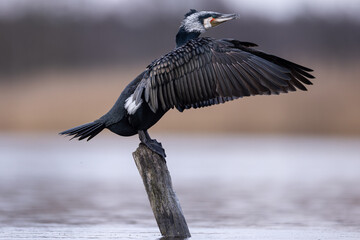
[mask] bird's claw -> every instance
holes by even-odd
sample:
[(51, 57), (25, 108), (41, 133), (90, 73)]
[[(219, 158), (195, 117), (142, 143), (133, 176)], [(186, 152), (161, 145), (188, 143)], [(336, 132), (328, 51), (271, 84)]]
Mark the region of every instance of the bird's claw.
[(144, 142), (143, 143), (151, 150), (159, 155), (163, 158), (165, 159), (166, 157), (165, 151), (164, 148), (163, 148), (161, 143), (156, 141), (155, 139), (152, 140)]
[(147, 131), (145, 130), (141, 130), (139, 131), (138, 132), (140, 141), (144, 144), (151, 150), (159, 155), (164, 159), (166, 158), (165, 150), (163, 149), (162, 144), (155, 139), (151, 139)]

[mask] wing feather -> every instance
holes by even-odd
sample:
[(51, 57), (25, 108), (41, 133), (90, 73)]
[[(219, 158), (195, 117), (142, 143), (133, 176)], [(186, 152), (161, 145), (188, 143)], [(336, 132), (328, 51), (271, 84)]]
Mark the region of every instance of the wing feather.
[(176, 49), (149, 65), (143, 78), (135, 89), (134, 98), (138, 101), (142, 95), (152, 111), (156, 112), (160, 108), (165, 111), (174, 107), (181, 111), (185, 109), (204, 107), (229, 101), (245, 96), (286, 93), (297, 89), (306, 90), (304, 84), (311, 85), (310, 79), (315, 78), (309, 73), (313, 70), (278, 57), (254, 50), (255, 45), (230, 39), (216, 40), (209, 38), (197, 38)]

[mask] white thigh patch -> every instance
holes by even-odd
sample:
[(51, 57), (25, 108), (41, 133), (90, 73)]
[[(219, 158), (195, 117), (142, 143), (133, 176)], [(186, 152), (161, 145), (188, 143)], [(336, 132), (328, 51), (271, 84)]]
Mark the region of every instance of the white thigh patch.
[(133, 115), (141, 105), (143, 101), (141, 100), (137, 105), (135, 99), (133, 99), (133, 94), (125, 100), (125, 106), (124, 106), (128, 113), (128, 114)]

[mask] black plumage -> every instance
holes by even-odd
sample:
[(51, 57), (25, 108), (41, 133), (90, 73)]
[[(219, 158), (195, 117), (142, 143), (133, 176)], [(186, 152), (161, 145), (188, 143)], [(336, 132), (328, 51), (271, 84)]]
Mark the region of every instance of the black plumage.
[(175, 108), (181, 112), (185, 109), (206, 107), (240, 98), (246, 96), (279, 94), (299, 90), (307, 91), (305, 85), (311, 85), (310, 79), (315, 78), (309, 73), (313, 70), (279, 57), (253, 49), (258, 45), (248, 42), (243, 42), (233, 39), (215, 39), (206, 37), (202, 38), (198, 36), (207, 29), (237, 17), (233, 14), (222, 14), (218, 13), (192, 10), (187, 13), (176, 37), (177, 46), (174, 50), (154, 61), (136, 78), (126, 87), (111, 110), (98, 120), (60, 133), (72, 136), (81, 140), (85, 138), (89, 140), (106, 128), (119, 135), (130, 136), (138, 133), (141, 141), (154, 151), (165, 157), (165, 153), (160, 143), (150, 138), (146, 130), (152, 126), (170, 109)]
[(246, 43), (231, 39), (195, 38), (149, 65), (146, 73), (134, 92), (134, 100), (138, 102), (143, 98), (153, 112), (157, 112), (160, 107), (164, 112), (175, 107), (180, 111), (190, 108), (195, 108), (208, 106), (247, 96), (258, 95), (265, 95), (285, 93), (298, 89), (306, 91), (304, 84), (308, 85), (312, 83), (306, 78), (314, 78), (308, 73), (312, 70), (281, 58), (258, 51), (248, 47), (256, 44)]

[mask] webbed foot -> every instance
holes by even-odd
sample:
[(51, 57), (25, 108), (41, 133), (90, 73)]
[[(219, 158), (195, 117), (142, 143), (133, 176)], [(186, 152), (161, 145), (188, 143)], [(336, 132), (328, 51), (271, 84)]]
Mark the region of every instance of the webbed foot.
[(165, 159), (166, 157), (165, 151), (163, 147), (162, 148), (162, 144), (155, 139), (151, 139), (147, 131), (146, 130), (144, 131), (138, 131), (140, 141), (144, 144), (151, 150), (159, 155)]

